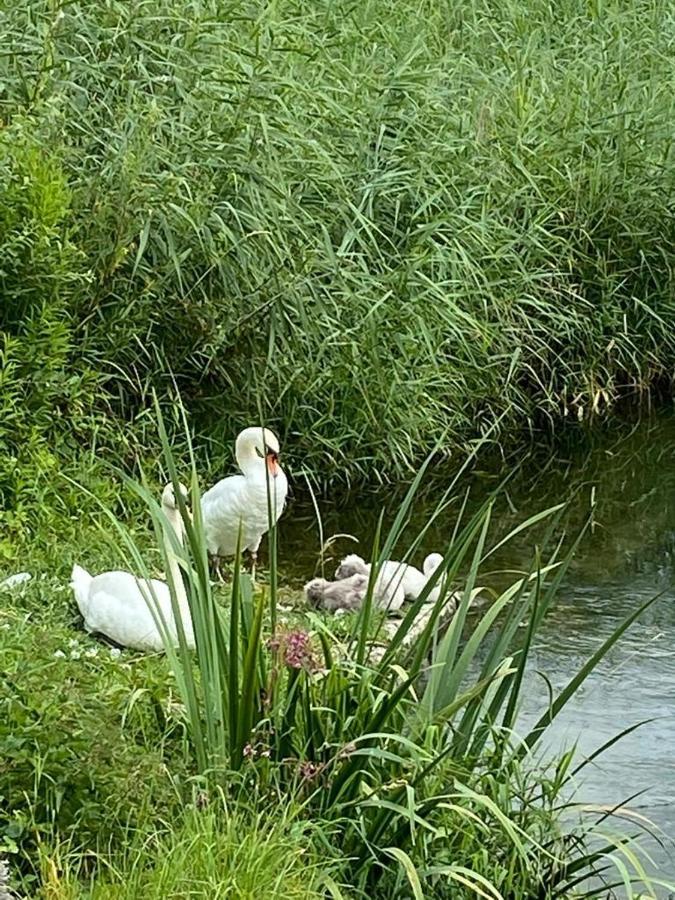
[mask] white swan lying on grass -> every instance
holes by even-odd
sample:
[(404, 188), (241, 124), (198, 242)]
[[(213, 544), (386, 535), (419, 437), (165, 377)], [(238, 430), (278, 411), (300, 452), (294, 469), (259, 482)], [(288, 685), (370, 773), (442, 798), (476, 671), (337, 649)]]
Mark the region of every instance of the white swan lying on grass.
[[(108, 571), (93, 577), (79, 565), (74, 565), (71, 578), (71, 585), (87, 631), (101, 634), (122, 646), (145, 651), (160, 651), (165, 648), (157, 619), (160, 615), (174, 644), (178, 643), (177, 629), (174, 617), (169, 586), (164, 581), (142, 579), (124, 571)], [(181, 620), (188, 645), (193, 650), (195, 645), (191, 616), (180, 570), (172, 550), (166, 549)], [(165, 486), (162, 496), (162, 509), (170, 525), (182, 544), (183, 526), (172, 485)], [(182, 496), (187, 497), (187, 490), (181, 486)]]
[(249, 550), (254, 565), (263, 535), (268, 531), (271, 523), (268, 506), (268, 484), (272, 522), (277, 522), (283, 511), (288, 487), (286, 475), (278, 464), (279, 448), (278, 438), (267, 428), (248, 427), (237, 436), (235, 448), (236, 461), (242, 474), (230, 476), (220, 480), (201, 496), (201, 505), (208, 551), (214, 557), (233, 556), (236, 551), (240, 528), (241, 532), (241, 550)]

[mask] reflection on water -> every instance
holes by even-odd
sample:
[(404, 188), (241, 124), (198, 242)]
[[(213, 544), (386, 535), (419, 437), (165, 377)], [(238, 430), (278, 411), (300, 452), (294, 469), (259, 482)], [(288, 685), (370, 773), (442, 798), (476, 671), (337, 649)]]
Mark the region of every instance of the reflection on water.
[[(652, 819), (672, 840), (675, 836), (675, 415), (665, 414), (630, 427), (591, 433), (553, 458), (533, 455), (494, 505), (494, 536), (505, 533), (527, 517), (564, 500), (569, 502), (562, 525), (567, 534), (574, 535), (588, 518), (592, 495), (596, 502), (593, 527), (584, 540), (535, 646), (523, 715), (529, 719), (547, 698), (543, 674), (559, 690), (624, 617), (656, 593), (663, 595), (617, 645), (571, 701), (547, 738), (551, 747), (577, 742), (580, 753), (588, 753), (637, 721), (656, 719), (628, 735), (585, 770), (579, 798), (591, 803), (615, 804), (644, 789), (648, 790), (630, 803), (630, 808)], [(359, 537), (361, 553), (368, 555), (380, 512), (384, 510), (384, 527), (391, 525), (404, 491), (388, 490), (343, 499), (339, 504), (320, 503), (325, 536), (344, 532)], [(310, 504), (296, 502), (285, 518), (280, 536), (282, 565), (298, 582), (312, 575), (317, 561), (319, 541), (315, 515)], [(446, 547), (467, 485), (471, 487), (468, 509), (475, 508), (506, 474), (495, 468), (465, 477), (458, 487), (458, 500), (432, 525), (417, 556)], [(493, 570), (527, 570), (537, 538), (542, 536), (541, 526), (519, 535), (490, 560), (491, 575), (482, 579), (498, 587), (513, 577)], [(445, 487), (437, 472), (418, 496), (407, 533), (409, 541), (428, 519)], [(675, 875), (675, 846), (671, 840), (665, 848), (655, 847), (654, 854), (672, 879)], [(336, 555), (356, 548), (344, 539), (336, 545)], [(403, 540), (399, 554), (410, 545)]]

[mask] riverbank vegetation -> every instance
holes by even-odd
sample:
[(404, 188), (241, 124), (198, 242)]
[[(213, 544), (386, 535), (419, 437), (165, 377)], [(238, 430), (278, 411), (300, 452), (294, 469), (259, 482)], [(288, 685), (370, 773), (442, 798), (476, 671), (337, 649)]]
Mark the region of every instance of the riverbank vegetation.
[[(469, 617), (470, 602), (496, 550), (512, 535), (491, 540), (491, 499), (463, 521), (458, 475), (438, 502), (437, 516), (452, 508), (456, 524), (442, 564), (382, 654), (372, 653), (379, 626), (370, 602), (337, 633), (330, 618), (309, 612), (297, 597), (290, 608), (279, 603), (274, 531), (270, 536), (270, 571), (258, 588), (235, 568), (228, 587), (211, 585), (198, 500), (198, 480), (195, 468), (189, 481), (194, 517), (182, 509), (186, 548), (180, 549), (151, 493), (138, 483), (127, 485), (144, 504), (160, 552), (148, 553), (148, 532), (135, 517), (132, 529), (107, 509), (109, 546), (97, 552), (147, 576), (158, 567), (171, 575), (170, 555), (177, 554), (190, 602), (197, 644), (194, 658), (183, 644), (165, 656), (119, 651), (83, 634), (66, 586), (50, 574), (7, 593), (0, 624), (4, 701), (0, 729), (3, 845), (27, 895), (54, 899), (150, 896), (269, 897), (542, 898), (585, 896), (596, 887), (655, 897), (660, 884), (631, 834), (615, 827), (612, 807), (581, 807), (575, 800), (575, 784), (591, 758), (576, 760), (572, 749), (551, 758), (541, 745), (547, 729), (605, 654), (653, 601), (637, 608), (551, 698), (538, 719), (522, 723), (519, 713), (526, 663), (539, 627), (564, 578), (576, 546), (544, 548), (508, 587), (495, 593), (480, 618)], [(432, 620), (412, 646), (403, 640), (428, 592), (444, 579), (460, 603), (449, 628), (439, 635)], [(382, 542), (381, 556), (404, 555), (399, 541), (419, 483), (415, 482)], [(558, 533), (560, 506), (521, 521), (512, 536), (543, 523), (549, 536)], [(165, 467), (176, 479), (175, 460), (165, 442)], [(441, 618), (444, 599), (433, 608)]]
[[(507, 601), (499, 588), (492, 618), (458, 623), (434, 651), (448, 678), (443, 704), (422, 672), (432, 636), (413, 655), (399, 648), (375, 666), (364, 652), (376, 623), (358, 618), (354, 634), (300, 607), (285, 625), (310, 634), (307, 667), (288, 666), (272, 626), (285, 561), (272, 559), (261, 593), (242, 580), (214, 594), (201, 576), (198, 536), (183, 561), (187, 580), (204, 608), (239, 610), (238, 624), (223, 618), (223, 643), (209, 663), (197, 657), (195, 706), (185, 692), (192, 669), (160, 657), (118, 652), (83, 635), (66, 583), (75, 558), (100, 571), (118, 565), (166, 567), (149, 536), (147, 495), (130, 490), (124, 474), (159, 484), (170, 468), (151, 398), (157, 392), (181, 478), (193, 443), (201, 489), (231, 468), (231, 442), (242, 426), (263, 420), (278, 432), (295, 486), (411, 478), (430, 452), (462, 462), (478, 443), (506, 451), (534, 432), (606, 413), (618, 400), (671, 386), (675, 343), (673, 175), (673, 12), (666, 0), (442, 3), (383, 0), (281, 3), (19, 0), (4, 7), (0, 69), (0, 569), (33, 571), (31, 583), (5, 594), (0, 609), (0, 846), (24, 895), (48, 898), (185, 896), (185, 872), (208, 897), (572, 897), (613, 852), (609, 881), (644, 876), (632, 845), (606, 837), (607, 811), (582, 824), (570, 801), (572, 756), (548, 760), (514, 731), (523, 665), (536, 620), (554, 596), (560, 569), (539, 576), (541, 558)], [(445, 560), (456, 585), (469, 596), (489, 556), (489, 508), (457, 532)], [(247, 715), (219, 720), (209, 705), (209, 678), (223, 678)], [(244, 670), (259, 688), (275, 664), (284, 678), (272, 704), (245, 693)], [(139, 550), (136, 558), (101, 510), (112, 509)], [(188, 414), (186, 431), (175, 401), (178, 388)]]
[(0, 60), (0, 252), (2, 256), (2, 492), (11, 501), (36, 487), (33, 475), (92, 447), (128, 465), (158, 446), (147, 404), (151, 385), (165, 395), (174, 375), (181, 387), (204, 458), (218, 471), (230, 457), (231, 436), (260, 413), (280, 434), (296, 472), (305, 471), (318, 481), (405, 476), (443, 436), (443, 451), (460, 451), (493, 426), (493, 441), (505, 447), (542, 423), (585, 416), (671, 379), (675, 314), (673, 291), (673, 11), (667, 2), (583, 3), (578, 0), (455, 4), (398, 2), (260, 4), (96, 1), (85, 6), (53, 0), (21, 0), (4, 10), (4, 51)]

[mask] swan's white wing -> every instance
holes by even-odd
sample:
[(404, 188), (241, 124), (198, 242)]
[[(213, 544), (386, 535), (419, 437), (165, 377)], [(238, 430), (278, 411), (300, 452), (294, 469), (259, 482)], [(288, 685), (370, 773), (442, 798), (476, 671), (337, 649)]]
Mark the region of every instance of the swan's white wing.
[(379, 569), (374, 591), (374, 599), (378, 607), (394, 612), (398, 610), (404, 602), (405, 596), (401, 582), (404, 575), (405, 565), (391, 561), (384, 561)]
[(245, 512), (244, 498), (246, 491), (246, 480), (243, 475), (235, 475), (221, 480), (202, 496), (201, 503), (208, 549), (210, 553), (225, 556), (235, 554), (239, 524)]
[[(163, 650), (163, 644), (161, 636), (138, 580), (130, 573), (118, 571), (103, 573), (93, 578), (90, 587), (88, 608), (85, 623), (88, 630), (103, 634), (120, 645), (142, 650)], [(166, 617), (166, 609), (171, 610), (169, 589), (165, 583), (152, 579), (152, 586), (157, 600)], [(147, 595), (152, 596), (148, 588)]]
[[(238, 536), (241, 523), (241, 549), (257, 550), (262, 537), (268, 530), (268, 488), (264, 470), (259, 477), (235, 475), (221, 480), (202, 496), (202, 510), (209, 553), (225, 556), (233, 555), (236, 551)], [(278, 477), (270, 481), (270, 487), (273, 491), (272, 504), (277, 521), (283, 511), (287, 493), (287, 478), (280, 469)]]
[(401, 583), (405, 594), (406, 598), (415, 600), (425, 587), (427, 580), (426, 576), (418, 569), (414, 566), (408, 564), (405, 567), (405, 572)]

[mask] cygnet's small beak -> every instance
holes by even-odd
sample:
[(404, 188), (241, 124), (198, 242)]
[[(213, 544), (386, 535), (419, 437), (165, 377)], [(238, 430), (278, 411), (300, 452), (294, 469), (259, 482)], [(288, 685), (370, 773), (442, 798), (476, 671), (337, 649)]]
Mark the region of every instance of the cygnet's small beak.
[(272, 451), (269, 451), (266, 456), (266, 461), (268, 470), (271, 477), (275, 478), (279, 475), (278, 454)]

